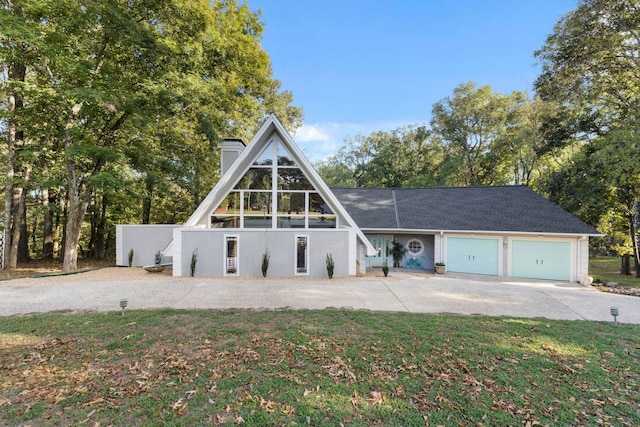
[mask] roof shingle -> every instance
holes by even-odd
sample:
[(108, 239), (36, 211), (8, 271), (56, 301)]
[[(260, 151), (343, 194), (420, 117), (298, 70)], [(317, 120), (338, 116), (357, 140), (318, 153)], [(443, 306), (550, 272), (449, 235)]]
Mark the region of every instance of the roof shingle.
[(332, 191), (361, 229), (408, 229), (458, 231), (483, 231), (599, 235), (593, 228), (525, 186), (493, 186), (491, 187), (440, 187), (380, 189), (360, 188), (355, 189), (335, 188)]

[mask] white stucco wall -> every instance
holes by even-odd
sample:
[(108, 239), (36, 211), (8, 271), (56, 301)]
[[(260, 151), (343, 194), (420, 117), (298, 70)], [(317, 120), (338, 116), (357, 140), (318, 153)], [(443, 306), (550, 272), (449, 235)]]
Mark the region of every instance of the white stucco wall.
[(295, 262), (296, 236), (308, 236), (308, 274), (298, 277), (327, 278), (326, 261), (326, 253), (331, 253), (335, 264), (334, 277), (354, 276), (356, 271), (357, 241), (356, 233), (347, 229), (292, 229), (269, 231), (262, 229), (248, 230), (180, 228), (174, 231), (174, 276), (188, 276), (190, 272), (190, 261), (195, 249), (198, 254), (195, 276), (208, 276), (219, 277), (224, 275), (225, 265), (225, 235), (233, 235), (238, 237), (238, 276), (262, 277), (261, 267), (263, 254), (268, 247), (270, 253), (270, 260), (267, 277), (296, 277)]
[(171, 241), (173, 237), (173, 229), (180, 227), (176, 225), (157, 224), (159, 225), (116, 225), (116, 266), (129, 266), (128, 259), (129, 252), (133, 249), (134, 253), (132, 266), (142, 266), (154, 264), (155, 258), (155, 254), (159, 251), (163, 251)]

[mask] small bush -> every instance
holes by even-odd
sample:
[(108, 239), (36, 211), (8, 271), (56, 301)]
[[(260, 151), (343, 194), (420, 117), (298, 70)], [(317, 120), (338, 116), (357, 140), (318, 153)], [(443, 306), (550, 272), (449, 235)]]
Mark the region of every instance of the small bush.
[(270, 250), (266, 249), (262, 257), (262, 263), (261, 268), (263, 277), (267, 277), (268, 267), (269, 269), (270, 255)]
[(128, 254), (128, 263), (129, 267), (132, 267), (134, 255), (134, 251), (133, 248), (131, 248)]
[(193, 251), (190, 264), (190, 276), (193, 277), (194, 277), (196, 269), (198, 258), (197, 248)]
[(387, 277), (389, 272), (389, 268), (387, 260), (385, 260), (383, 265), (382, 268), (383, 273), (385, 277)]
[(326, 259), (326, 265), (328, 276), (331, 280), (334, 274), (334, 266), (335, 268), (333, 257), (332, 259), (332, 254), (328, 253), (327, 252)]

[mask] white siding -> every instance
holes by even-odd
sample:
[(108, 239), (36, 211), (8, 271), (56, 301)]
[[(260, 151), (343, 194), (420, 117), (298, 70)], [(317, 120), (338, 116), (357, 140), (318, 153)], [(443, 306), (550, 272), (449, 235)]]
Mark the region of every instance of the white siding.
[(173, 230), (173, 267), (172, 272), (173, 276), (177, 277), (182, 276), (182, 234), (183, 228), (177, 228)]
[(116, 225), (116, 265), (121, 266), (128, 266), (128, 258), (130, 250), (134, 251), (132, 266), (138, 266), (153, 265), (155, 261), (155, 254), (159, 251), (164, 251), (171, 241), (173, 234), (172, 230), (178, 227), (178, 225)]
[(579, 281), (583, 277), (589, 276), (589, 242), (588, 238), (585, 239), (578, 239), (577, 244), (577, 248), (578, 254), (577, 258), (578, 260), (577, 265), (577, 277), (574, 277), (574, 281)]

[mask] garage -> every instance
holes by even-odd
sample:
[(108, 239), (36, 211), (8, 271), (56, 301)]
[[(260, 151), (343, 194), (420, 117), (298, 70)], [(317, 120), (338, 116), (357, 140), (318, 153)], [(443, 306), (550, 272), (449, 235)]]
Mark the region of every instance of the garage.
[(546, 241), (524, 240), (513, 240), (511, 246), (511, 275), (514, 277), (544, 279), (569, 281), (571, 276), (571, 242)]
[(447, 237), (446, 241), (447, 247), (446, 251), (447, 255), (447, 270), (453, 272), (493, 275), (498, 275), (499, 255), (499, 240), (495, 238), (477, 238)]

